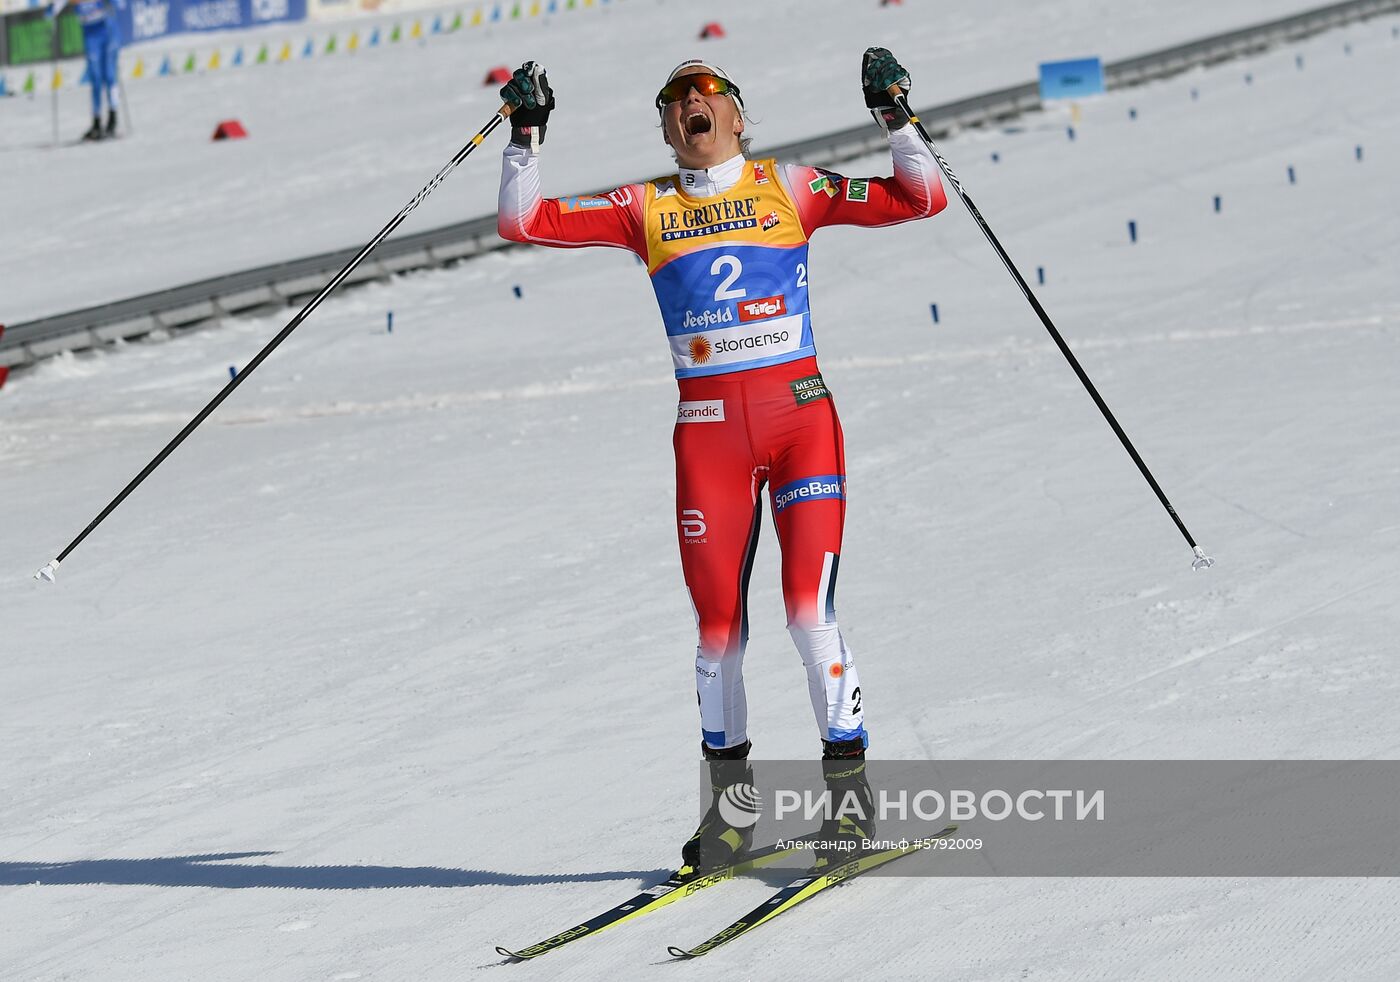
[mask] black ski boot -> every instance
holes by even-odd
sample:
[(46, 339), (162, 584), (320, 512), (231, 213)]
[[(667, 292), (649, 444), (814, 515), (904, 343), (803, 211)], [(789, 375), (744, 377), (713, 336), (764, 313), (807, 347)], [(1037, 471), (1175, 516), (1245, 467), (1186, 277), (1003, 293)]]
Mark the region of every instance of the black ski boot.
[(108, 114), (104, 132), (104, 138), (115, 138), (117, 135), (117, 113), (115, 109), (110, 109)]
[(84, 134), (81, 139), (89, 142), (102, 140), (104, 136), (102, 122), (100, 116), (94, 115), (91, 127)]
[(865, 841), (873, 839), (875, 831), (874, 815), (875, 809), (874, 797), (865, 774), (865, 752), (863, 740), (857, 738), (846, 741), (823, 741), (822, 769), (827, 791), (831, 798), (831, 817), (824, 822), (819, 837), (822, 844), (816, 851), (815, 869), (839, 865), (858, 857), (867, 851)]
[[(700, 874), (732, 865), (751, 848), (754, 830), (753, 822), (740, 828), (726, 821), (720, 808), (721, 796), (733, 785), (753, 785), (753, 771), (747, 760), (752, 744), (747, 741), (740, 746), (722, 750), (709, 749), (702, 741), (701, 749), (708, 764), (712, 796), (707, 810), (695, 832), (682, 848), (682, 872), (686, 874)], [(749, 794), (741, 794), (741, 799), (747, 801)]]

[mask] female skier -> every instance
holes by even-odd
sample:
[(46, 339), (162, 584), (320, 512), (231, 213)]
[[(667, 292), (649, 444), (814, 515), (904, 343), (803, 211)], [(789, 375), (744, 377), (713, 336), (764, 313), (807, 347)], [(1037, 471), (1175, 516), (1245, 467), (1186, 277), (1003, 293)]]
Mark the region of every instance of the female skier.
[[(823, 751), (823, 770), (835, 801), (871, 802), (864, 771), (864, 702), (853, 658), (837, 626), (834, 599), (846, 500), (843, 437), (832, 397), (818, 369), (808, 307), (808, 237), (829, 225), (883, 226), (931, 216), (947, 205), (934, 158), (887, 92), (891, 85), (909, 86), (908, 74), (886, 49), (870, 48), (862, 60), (865, 102), (889, 138), (894, 177), (852, 179), (818, 168), (746, 158), (744, 105), (738, 86), (718, 66), (699, 60), (685, 61), (670, 74), (655, 102), (678, 167), (676, 174), (591, 197), (542, 199), (537, 157), (555, 101), (542, 66), (528, 61), (500, 92), (513, 109), (499, 198), (499, 233), (509, 240), (559, 247), (612, 246), (630, 250), (645, 262), (658, 302), (680, 389), (674, 437), (678, 539), (684, 575), (700, 636), (695, 661), (702, 739), (715, 796), (699, 828), (683, 848), (684, 866), (697, 872), (726, 866), (751, 845), (752, 828), (734, 828), (716, 808), (721, 789), (751, 779), (742, 663), (747, 637), (746, 592), (767, 486), (779, 539), (787, 625), (805, 668)], [(847, 816), (827, 823), (822, 838), (866, 837), (872, 830), (867, 806), (863, 822)]]

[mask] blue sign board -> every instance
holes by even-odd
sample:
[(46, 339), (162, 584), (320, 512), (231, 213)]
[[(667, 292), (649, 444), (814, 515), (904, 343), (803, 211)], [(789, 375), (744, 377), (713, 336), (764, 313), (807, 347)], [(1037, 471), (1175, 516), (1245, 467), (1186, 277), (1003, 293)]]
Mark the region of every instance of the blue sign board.
[(1055, 62), (1041, 63), (1039, 67), (1039, 77), (1040, 97), (1042, 101), (1054, 99), (1072, 98), (1101, 94), (1105, 91), (1105, 85), (1102, 64), (1098, 57)]
[(123, 39), (129, 43), (153, 39), (172, 34), (252, 27), (268, 23), (301, 21), (307, 17), (307, 0), (130, 0), (120, 15)]

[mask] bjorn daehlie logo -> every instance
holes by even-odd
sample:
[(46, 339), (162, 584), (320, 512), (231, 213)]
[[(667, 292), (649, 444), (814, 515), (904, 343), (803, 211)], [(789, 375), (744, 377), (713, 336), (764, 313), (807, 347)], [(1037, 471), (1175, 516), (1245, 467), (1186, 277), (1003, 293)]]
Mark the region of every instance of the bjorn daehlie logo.
[(680, 525), (682, 534), (686, 543), (695, 544), (706, 542), (707, 528), (703, 512), (696, 509), (685, 509), (681, 511)]
[(777, 295), (749, 301), (742, 301), (738, 304), (739, 320), (745, 322), (786, 314), (785, 295)]

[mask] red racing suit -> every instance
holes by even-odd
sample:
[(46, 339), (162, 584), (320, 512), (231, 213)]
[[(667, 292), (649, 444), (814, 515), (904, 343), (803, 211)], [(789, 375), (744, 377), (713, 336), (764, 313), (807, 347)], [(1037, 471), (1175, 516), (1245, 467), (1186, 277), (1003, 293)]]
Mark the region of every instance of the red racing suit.
[(561, 247), (610, 246), (631, 250), (646, 264), (659, 305), (680, 389), (675, 435), (677, 524), (682, 566), (698, 626), (696, 672), (703, 742), (714, 749), (740, 746), (748, 739), (742, 663), (748, 633), (746, 595), (767, 486), (782, 554), (782, 581), (788, 627), (807, 672), (809, 692), (821, 737), (826, 741), (866, 740), (862, 699), (854, 662), (837, 626), (834, 597), (846, 502), (843, 438), (834, 402), (817, 368), (808, 304), (807, 240), (816, 229), (831, 225), (883, 226), (934, 215), (947, 204), (935, 161), (911, 125), (889, 134), (895, 174), (890, 178), (854, 179), (811, 167), (735, 157), (707, 170), (690, 170), (594, 196), (542, 199), (536, 153), (512, 144), (505, 151), (499, 202), (499, 233), (514, 241)]

